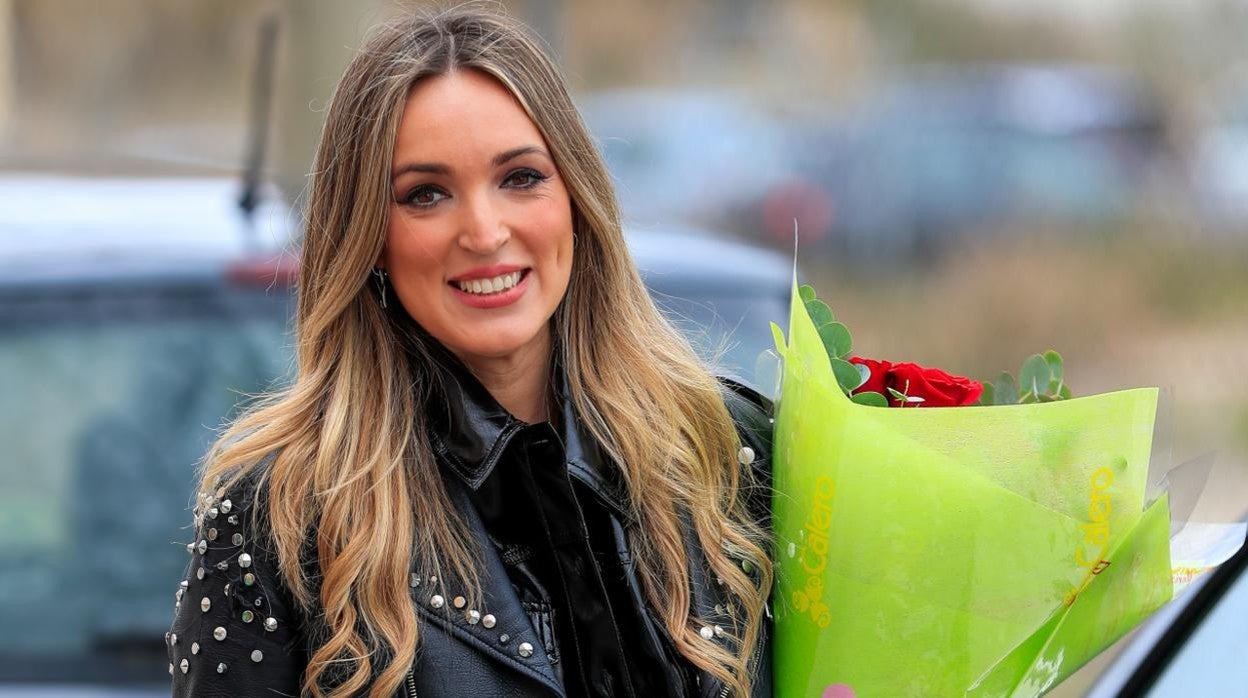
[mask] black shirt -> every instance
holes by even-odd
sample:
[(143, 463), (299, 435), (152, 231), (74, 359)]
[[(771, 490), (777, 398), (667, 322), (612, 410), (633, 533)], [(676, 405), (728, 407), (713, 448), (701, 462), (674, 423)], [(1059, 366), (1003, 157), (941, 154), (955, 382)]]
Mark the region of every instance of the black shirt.
[(569, 475), (564, 450), (554, 429), (546, 423), (525, 426), (515, 434), (499, 462), (471, 497), (492, 539), (500, 550), (509, 575), (569, 695), (606, 696), (651, 696), (668, 694), (659, 665), (663, 653), (640, 632), (641, 622), (627, 599), (620, 559), (616, 560), (612, 516), (590, 491)]

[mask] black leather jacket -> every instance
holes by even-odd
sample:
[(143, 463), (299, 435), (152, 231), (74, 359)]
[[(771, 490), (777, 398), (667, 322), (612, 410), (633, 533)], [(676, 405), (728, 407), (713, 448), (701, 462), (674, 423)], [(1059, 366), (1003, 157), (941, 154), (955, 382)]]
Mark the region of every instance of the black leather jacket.
[[(481, 556), (480, 580), (483, 598), (479, 610), (465, 607), (458, 591), (413, 563), (409, 591), (421, 625), (421, 646), (399, 696), (566, 696), (540, 640), (550, 633), (520, 602), (497, 547), (492, 543), (469, 497), (518, 432), (527, 427), (507, 413), (474, 381), (465, 381), (466, 389), (447, 388), (448, 419), (431, 429), (431, 438), (450, 496), (465, 519)], [(188, 546), (191, 556), (187, 577), (176, 590), (177, 614), (166, 642), (175, 696), (298, 696), (301, 675), (324, 627), (300, 612), (278, 576), (276, 555), (251, 526), (251, 507), (264, 511), (264, 495), (249, 478), (229, 492), (201, 493), (198, 505), (207, 509), (207, 522)], [(620, 566), (626, 576), (629, 599), (611, 602), (632, 604), (648, 622), (645, 632), (678, 658), (665, 628), (646, 604), (630, 550), (624, 490), (618, 471), (583, 429), (565, 400), (561, 431), (569, 475), (600, 498), (610, 512), (615, 550), (601, 552)], [(770, 405), (755, 392), (734, 381), (722, 379), (723, 395), (762, 487), (750, 503), (761, 519), (768, 518), (770, 474)], [(736, 626), (717, 582), (707, 577), (702, 565), (693, 564), (690, 583), (694, 613), (728, 630)], [(666, 681), (680, 696), (725, 696), (726, 686), (679, 658), (664, 664)], [(771, 696), (770, 620), (754, 659), (754, 696)], [(692, 560), (702, 556), (698, 541), (691, 531), (685, 538)], [(720, 642), (717, 632), (707, 627), (707, 642)]]

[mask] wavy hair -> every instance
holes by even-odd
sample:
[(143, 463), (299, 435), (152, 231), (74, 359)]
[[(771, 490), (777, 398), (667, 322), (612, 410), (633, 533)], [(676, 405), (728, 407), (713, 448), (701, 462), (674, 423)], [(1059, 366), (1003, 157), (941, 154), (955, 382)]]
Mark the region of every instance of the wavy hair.
[[(413, 15), (377, 29), (345, 70), (329, 106), (308, 188), (296, 320), (296, 373), (291, 385), (259, 401), (229, 427), (205, 460), (200, 489), (211, 491), (253, 473), (265, 488), (264, 522), (278, 555), (283, 580), (300, 606), (324, 625), (303, 680), (303, 691), (316, 696), (390, 695), (400, 686), (415, 655), (420, 628), (409, 596), (408, 573), (413, 555), (442, 577), (458, 579), (480, 597), (475, 571), (480, 552), (469, 548), (464, 522), (448, 497), (426, 434), (426, 404), (437, 380), (423, 339), (404, 312), (382, 309), (368, 276), (383, 249), (391, 200), (389, 178), (396, 135), (407, 95), (417, 80), (458, 70), (478, 70), (495, 78), (512, 93), (539, 129), (570, 192), (576, 241), (568, 290), (553, 319), (554, 350), (565, 370), (574, 411), (624, 473), (633, 520), (629, 533), (646, 598), (686, 660), (724, 681), (738, 695), (750, 695), (749, 659), (757, 642), (772, 575), (765, 534), (744, 505), (751, 474), (735, 460), (740, 441), (716, 380), (651, 301), (626, 247), (611, 179), (555, 65), (525, 27), (501, 14), (470, 6)], [(723, 645), (702, 640), (697, 630), (708, 622), (691, 615), (690, 572), (697, 564), (722, 581), (741, 622), (741, 637)], [(690, 528), (700, 542), (706, 558), (691, 559), (681, 537)]]

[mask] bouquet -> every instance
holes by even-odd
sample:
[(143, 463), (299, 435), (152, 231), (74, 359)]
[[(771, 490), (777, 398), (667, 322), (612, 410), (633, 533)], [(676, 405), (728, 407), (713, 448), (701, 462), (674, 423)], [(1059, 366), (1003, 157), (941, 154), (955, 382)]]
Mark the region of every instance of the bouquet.
[(1074, 399), (1063, 381), (1060, 357), (1053, 352), (1028, 359), (1017, 380), (1007, 374), (987, 385), (910, 364), (895, 364), (853, 357), (851, 335), (809, 288), (793, 286), (789, 339), (772, 325), (783, 368), (773, 456), (777, 578), (775, 602), (775, 693), (780, 696), (1035, 696), (1047, 691), (1171, 598), (1170, 519), (1166, 494), (1146, 503), (1146, 485), (1158, 391), (1152, 387)]

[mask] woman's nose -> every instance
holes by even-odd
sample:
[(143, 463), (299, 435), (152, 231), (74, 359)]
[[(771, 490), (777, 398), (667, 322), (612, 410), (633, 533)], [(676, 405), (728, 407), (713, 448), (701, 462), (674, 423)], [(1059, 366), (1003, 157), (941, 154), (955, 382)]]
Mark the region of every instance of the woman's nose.
[(510, 232), (499, 212), (487, 196), (471, 197), (464, 208), (457, 242), (462, 248), (478, 254), (487, 255), (496, 251), (504, 245), (510, 237)]

